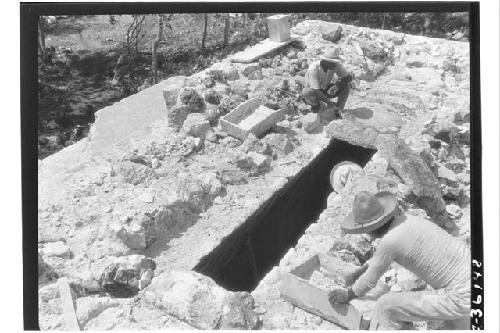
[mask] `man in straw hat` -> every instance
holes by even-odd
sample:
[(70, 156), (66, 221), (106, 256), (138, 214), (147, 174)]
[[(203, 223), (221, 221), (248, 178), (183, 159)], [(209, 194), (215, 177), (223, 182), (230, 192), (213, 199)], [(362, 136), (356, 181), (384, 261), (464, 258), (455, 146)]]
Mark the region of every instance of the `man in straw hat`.
[[(311, 105), (312, 112), (318, 112), (321, 107), (321, 102), (325, 102), (327, 106), (336, 108), (342, 112), (350, 92), (350, 83), (352, 80), (352, 76), (342, 64), (343, 60), (340, 56), (340, 48), (336, 47), (328, 50), (321, 56), (319, 60), (312, 62), (309, 66), (305, 78), (305, 87), (302, 92), (302, 95), (306, 104)], [(338, 82), (333, 83), (334, 73), (338, 78)], [(330, 99), (337, 98), (336, 104)], [(331, 94), (332, 88), (337, 90)]]
[(396, 197), (390, 192), (385, 191), (374, 194), (364, 191), (355, 196), (352, 211), (343, 222), (341, 226), (344, 232), (353, 234), (366, 233), (376, 238), (381, 238), (373, 257), (364, 265), (346, 277), (348, 288), (332, 291), (329, 295), (330, 302), (335, 303), (347, 302), (354, 298), (363, 296), (371, 289), (375, 287), (377, 282), (394, 261), (427, 282), (434, 290), (407, 292), (390, 292), (379, 298), (373, 310), (370, 328), (379, 330), (402, 329), (404, 323), (435, 320), (445, 320), (456, 329), (470, 329), (468, 318), (470, 311), (470, 251), (463, 242), (453, 237), (436, 225), (420, 217), (400, 215)]

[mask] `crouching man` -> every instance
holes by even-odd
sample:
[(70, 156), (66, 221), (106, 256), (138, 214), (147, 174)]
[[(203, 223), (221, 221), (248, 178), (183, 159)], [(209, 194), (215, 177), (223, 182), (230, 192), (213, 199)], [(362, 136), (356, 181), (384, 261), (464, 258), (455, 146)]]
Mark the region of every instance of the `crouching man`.
[(456, 329), (470, 329), (468, 318), (470, 311), (470, 251), (463, 242), (453, 237), (436, 225), (422, 218), (399, 214), (396, 197), (391, 192), (380, 192), (374, 195), (368, 192), (360, 192), (355, 198), (352, 211), (342, 223), (342, 228), (345, 233), (365, 233), (381, 239), (373, 256), (367, 263), (346, 277), (346, 284), (351, 286), (346, 289), (330, 292), (329, 297), (331, 303), (340, 303), (347, 302), (354, 298), (363, 296), (374, 287), (379, 279), (389, 267), (392, 262), (396, 262), (427, 282), (435, 291), (391, 292), (379, 298), (374, 308), (369, 329), (388, 330), (402, 329), (405, 323), (436, 320), (448, 321)]
[[(312, 62), (309, 66), (305, 78), (305, 87), (302, 92), (302, 96), (306, 104), (311, 105), (311, 112), (319, 112), (321, 105), (321, 101), (330, 107), (335, 107), (338, 111), (343, 111), (346, 102), (350, 92), (350, 83), (352, 80), (352, 76), (342, 64), (343, 60), (340, 56), (340, 48), (334, 48), (328, 50), (321, 56), (319, 60)], [(336, 83), (332, 82), (334, 78), (335, 73), (339, 79)], [(333, 98), (337, 98), (337, 102), (332, 101)], [(334, 91), (332, 92), (332, 87)]]

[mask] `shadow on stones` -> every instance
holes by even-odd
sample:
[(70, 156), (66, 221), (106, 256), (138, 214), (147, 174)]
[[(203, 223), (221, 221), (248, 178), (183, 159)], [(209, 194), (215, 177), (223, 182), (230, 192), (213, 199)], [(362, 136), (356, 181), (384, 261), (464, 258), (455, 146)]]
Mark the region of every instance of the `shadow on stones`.
[(221, 286), (232, 291), (252, 291), (272, 268), (279, 263), (284, 254), (292, 247), (294, 247), (309, 225), (317, 220), (322, 211), (326, 208), (327, 198), (331, 191), (329, 176), (332, 166), (344, 160), (349, 160), (364, 166), (376, 151), (352, 145), (339, 140), (332, 140), (329, 146), (314, 159), (311, 163), (280, 189), (264, 204), (258, 209), (240, 226), (230, 235), (223, 239), (217, 248), (200, 260), (194, 270), (212, 278)]
[[(271, 133), (282, 134), (286, 134), (288, 138), (293, 138), (297, 136), (297, 132), (290, 128), (277, 125), (275, 125), (267, 134)], [(263, 138), (265, 136), (264, 134)]]
[(362, 119), (369, 119), (373, 117), (373, 112), (371, 109), (364, 107), (359, 107), (361, 108), (348, 109), (344, 110), (347, 112), (351, 115), (357, 118)]

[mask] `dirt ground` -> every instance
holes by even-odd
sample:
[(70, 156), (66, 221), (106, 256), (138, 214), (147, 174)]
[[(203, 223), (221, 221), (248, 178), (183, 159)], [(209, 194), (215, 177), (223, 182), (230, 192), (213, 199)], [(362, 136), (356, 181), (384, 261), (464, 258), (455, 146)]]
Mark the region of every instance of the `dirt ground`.
[[(126, 46), (126, 32), (133, 19), (130, 15), (115, 15), (113, 25), (108, 15), (96, 15), (94, 16), (80, 16), (58, 17), (55, 23), (46, 29), (46, 46), (51, 60), (45, 63), (40, 61), (38, 73), (39, 93), (38, 113), (39, 117), (38, 128), (38, 154), (41, 159), (54, 153), (86, 136), (90, 125), (94, 120), (94, 112), (151, 85), (151, 67), (150, 60), (152, 43), (157, 33), (156, 17), (146, 14), (137, 47), (138, 53), (131, 55), (127, 70), (120, 70), (124, 80), (112, 81), (116, 78), (117, 60), (128, 53)], [(174, 14), (169, 21), (170, 27), (165, 27), (165, 41), (158, 50), (159, 76), (160, 80), (176, 75), (190, 75), (235, 52), (261, 39), (258, 31), (249, 31), (242, 33), (245, 29), (242, 25), (233, 24), (228, 48), (222, 48), (223, 21), (214, 14), (209, 18), (206, 47), (203, 53), (201, 47), (203, 23), (203, 14)], [(258, 22), (253, 25), (256, 30), (262, 29)]]

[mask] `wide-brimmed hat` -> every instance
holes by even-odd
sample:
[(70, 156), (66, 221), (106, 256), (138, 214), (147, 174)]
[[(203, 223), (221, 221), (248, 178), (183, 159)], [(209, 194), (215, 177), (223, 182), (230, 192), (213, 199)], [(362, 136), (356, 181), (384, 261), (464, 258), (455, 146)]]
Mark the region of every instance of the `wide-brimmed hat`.
[(339, 47), (335, 47), (337, 48), (331, 48), (325, 51), (323, 55), (320, 56), (320, 59), (323, 60), (333, 63), (340, 63), (344, 61), (344, 60), (340, 55), (341, 52)]
[(373, 194), (367, 191), (362, 191), (357, 194), (354, 200), (352, 212), (349, 214), (341, 224), (342, 230), (346, 233), (354, 234), (367, 233), (375, 230), (381, 227), (389, 221), (395, 214), (397, 206), (397, 199), (395, 195), (388, 191), (383, 191)]
[(346, 172), (353, 171), (358, 172), (362, 172), (362, 168), (358, 165), (350, 161), (342, 161), (344, 162), (337, 163), (332, 169), (330, 173), (330, 183), (333, 189), (338, 192), (344, 188), (346, 184), (345, 179), (342, 178), (345, 176)]

